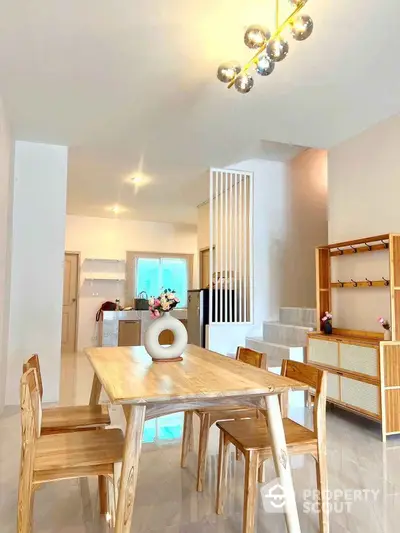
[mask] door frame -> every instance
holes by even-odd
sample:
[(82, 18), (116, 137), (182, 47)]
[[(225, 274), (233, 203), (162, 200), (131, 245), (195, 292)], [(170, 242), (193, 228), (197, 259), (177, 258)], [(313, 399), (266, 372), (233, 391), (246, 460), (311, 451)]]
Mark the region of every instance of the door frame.
[[(202, 279), (202, 253), (208, 251), (211, 253), (211, 249), (210, 246), (208, 246), (206, 247), (200, 248), (198, 251), (198, 255), (199, 259), (198, 263), (199, 269), (199, 288), (203, 288), (204, 287), (200, 287)], [(216, 246), (214, 245), (213, 244), (212, 251), (213, 249), (213, 254), (215, 254), (215, 250)]]
[[(79, 323), (79, 309), (80, 287), (80, 281), (81, 259), (81, 252), (65, 250), (64, 253), (64, 267), (65, 269), (65, 257), (68, 253), (68, 255), (73, 255), (77, 256), (77, 284), (76, 303), (75, 324), (75, 333), (74, 352), (77, 352), (78, 343)], [(64, 270), (63, 271), (63, 279), (64, 277)], [(61, 340), (61, 347), (62, 345), (62, 338)], [(63, 291), (64, 289), (64, 283), (63, 285)]]

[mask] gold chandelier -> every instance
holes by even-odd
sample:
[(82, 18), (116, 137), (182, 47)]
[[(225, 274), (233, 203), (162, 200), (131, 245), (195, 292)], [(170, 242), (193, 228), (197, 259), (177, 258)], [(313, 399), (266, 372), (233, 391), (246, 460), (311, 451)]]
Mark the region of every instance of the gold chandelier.
[(313, 22), (310, 16), (301, 14), (300, 13), (308, 0), (290, 0), (288, 2), (295, 8), (288, 18), (282, 23), (280, 23), (279, 16), (279, 4), (280, 0), (276, 0), (275, 24), (276, 26), (274, 33), (261, 25), (252, 25), (247, 28), (244, 37), (245, 44), (251, 49), (257, 49), (257, 52), (243, 68), (236, 61), (231, 61), (223, 63), (218, 67), (217, 76), (220, 81), (228, 84), (228, 88), (235, 86), (238, 92), (245, 94), (249, 92), (254, 85), (254, 79), (249, 72), (253, 67), (260, 76), (269, 76), (274, 70), (275, 64), (283, 60), (288, 53), (289, 49), (288, 41), (282, 36), (282, 32), (288, 27), (290, 27), (291, 34), (296, 41), (303, 41), (309, 37), (313, 30)]

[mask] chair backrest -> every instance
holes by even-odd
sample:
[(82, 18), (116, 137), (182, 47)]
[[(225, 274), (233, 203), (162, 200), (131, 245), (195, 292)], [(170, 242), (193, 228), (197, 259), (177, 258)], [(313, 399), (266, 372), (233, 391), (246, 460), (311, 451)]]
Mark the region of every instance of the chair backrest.
[(236, 354), (236, 359), (240, 361), (251, 365), (256, 367), (261, 368), (262, 363), (263, 359), (263, 353), (255, 351), (251, 349), (238, 346)]
[(289, 360), (283, 360), (282, 362), (281, 375), (301, 382), (306, 384), (310, 387), (315, 390), (314, 410), (313, 414), (314, 432), (316, 432), (318, 439), (325, 437), (326, 427), (326, 407), (327, 385), (327, 372), (319, 369), (308, 364)]
[(43, 397), (43, 389), (42, 378), (41, 374), (39, 358), (38, 354), (33, 354), (23, 365), (23, 373), (27, 372), (29, 369), (33, 368), (36, 370), (36, 374), (39, 390), (41, 400)]
[(26, 445), (40, 437), (42, 417), (42, 405), (36, 371), (35, 367), (25, 371), (21, 378), (20, 387), (21, 425), (22, 423), (22, 442)]
[[(41, 418), (41, 399), (35, 369), (31, 368), (21, 376), (20, 387), (21, 425), (22, 431), (21, 454), (19, 488), (19, 494), (18, 498), (19, 502), (23, 502), (28, 506), (27, 500), (31, 498), (34, 470), (36, 440), (40, 436)], [(18, 505), (18, 514), (17, 525), (18, 531), (31, 531), (31, 513), (24, 508), (24, 503)]]

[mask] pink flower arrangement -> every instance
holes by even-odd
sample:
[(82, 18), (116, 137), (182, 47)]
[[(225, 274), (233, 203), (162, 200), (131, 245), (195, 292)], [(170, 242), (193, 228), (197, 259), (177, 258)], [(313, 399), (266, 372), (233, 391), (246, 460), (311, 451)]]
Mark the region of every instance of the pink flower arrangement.
[(165, 289), (158, 297), (151, 297), (149, 300), (149, 309), (151, 313), (153, 318), (158, 318), (165, 313), (170, 311), (175, 308), (180, 301), (176, 294), (174, 290), (169, 289)]
[(333, 316), (330, 312), (326, 311), (324, 316), (323, 316), (321, 320), (323, 321), (321, 322), (331, 321), (333, 317)]
[(390, 330), (390, 325), (388, 321), (382, 317), (380, 317), (379, 316), (378, 321), (385, 330)]

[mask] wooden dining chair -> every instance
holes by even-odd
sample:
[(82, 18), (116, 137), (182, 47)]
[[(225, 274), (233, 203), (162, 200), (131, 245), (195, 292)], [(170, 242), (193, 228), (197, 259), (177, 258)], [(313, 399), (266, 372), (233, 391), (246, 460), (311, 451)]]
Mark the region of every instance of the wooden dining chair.
[[(218, 421), (225, 420), (232, 420), (257, 416), (257, 410), (238, 405), (224, 409), (220, 407), (203, 409), (185, 412), (181, 458), (181, 468), (186, 467), (188, 452), (191, 446), (191, 441), (193, 437), (193, 412), (200, 418), (200, 427), (198, 457), (197, 480), (197, 491), (202, 492), (205, 476), (207, 456), (207, 451), (210, 427)], [(262, 366), (264, 354), (245, 347), (237, 347), (236, 360), (246, 363), (259, 368)], [(238, 365), (238, 373), (240, 373), (240, 368)]]
[[(107, 405), (86, 405), (84, 406), (66, 406), (45, 408), (42, 412), (41, 427), (41, 435), (71, 432), (72, 431), (85, 431), (97, 428), (103, 428), (111, 424)], [(35, 353), (23, 364), (23, 373), (32, 368), (36, 370), (40, 397), (42, 401), (43, 395), (43, 386), (39, 356)], [(103, 477), (99, 477), (99, 482), (100, 512), (104, 515), (107, 511), (107, 480)]]
[[(86, 405), (84, 406), (68, 406), (45, 408), (43, 412), (41, 427), (41, 434), (44, 435), (51, 433), (56, 433), (72, 431), (92, 429), (98, 427), (105, 427), (111, 423), (107, 405)], [(23, 365), (23, 373), (32, 368), (36, 369), (40, 397), (43, 398), (43, 385), (39, 358), (37, 354), (33, 354)]]
[(41, 397), (35, 369), (32, 368), (22, 375), (20, 389), (22, 441), (18, 504), (17, 533), (30, 533), (32, 528), (32, 520), (34, 493), (39, 486), (45, 483), (66, 479), (93, 476), (113, 476), (114, 467), (122, 461), (124, 442), (124, 437), (122, 431), (118, 429), (103, 429), (41, 435), (41, 424), (42, 410)]
[[(310, 365), (285, 359), (282, 363), (281, 375), (291, 378), (304, 383), (315, 390), (315, 397), (313, 417), (313, 431), (285, 417), (283, 421), (288, 451), (289, 455), (296, 455), (311, 454), (316, 461), (317, 485), (320, 497), (320, 511), (319, 515), (320, 533), (329, 533), (328, 499), (326, 445), (326, 411), (327, 373)], [(264, 416), (256, 419), (217, 422), (220, 432), (216, 512), (222, 515), (227, 479), (228, 455), (228, 447), (230, 442), (242, 452), (245, 458), (244, 502), (243, 523), (243, 533), (254, 533), (257, 474), (264, 461), (272, 457), (270, 438)], [(281, 399), (281, 410), (285, 415), (287, 411), (287, 397)]]

